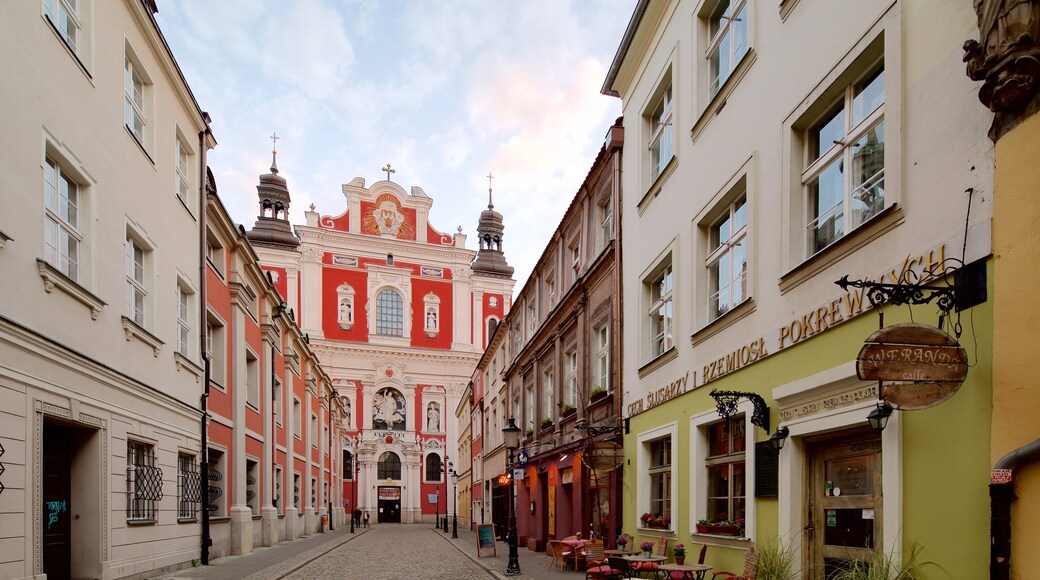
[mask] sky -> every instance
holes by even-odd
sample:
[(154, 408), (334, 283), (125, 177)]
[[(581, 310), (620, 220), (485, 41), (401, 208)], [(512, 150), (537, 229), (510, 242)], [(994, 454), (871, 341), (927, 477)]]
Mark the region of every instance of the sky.
[(208, 156), (223, 201), (234, 220), (250, 229), (258, 213), (256, 189), (259, 175), (270, 171), (272, 134), (277, 133), (278, 167), (291, 193), (290, 221), (304, 224), (303, 212), (313, 203), (320, 215), (340, 215), (346, 208), (340, 185), (362, 176), (368, 185), (386, 177), (379, 169), (389, 162), (396, 171), (391, 178), (407, 190), (418, 185), (434, 200), (429, 222), (440, 231), (453, 234), (459, 225), (468, 236), (467, 247), (476, 250), (476, 221), (487, 204), (488, 174), (493, 174), (494, 206), (505, 218), (504, 250), (520, 289), (594, 161), (608, 128), (621, 113), (621, 100), (599, 94), (636, 0), (524, 0), (516, 3), (491, 0), (219, 0), (159, 1), (158, 22), (201, 108), (209, 113), (218, 146)]

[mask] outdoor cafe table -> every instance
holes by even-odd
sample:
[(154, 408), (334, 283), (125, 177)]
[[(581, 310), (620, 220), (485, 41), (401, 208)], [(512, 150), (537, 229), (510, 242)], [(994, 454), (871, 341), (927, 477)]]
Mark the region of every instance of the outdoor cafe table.
[(683, 578), (691, 580), (703, 580), (706, 572), (712, 568), (712, 566), (703, 564), (691, 564), (687, 565), (671, 564), (662, 564), (660, 567), (661, 570), (667, 572), (680, 572)]
[(560, 542), (574, 549), (574, 551), (571, 557), (575, 570), (577, 570), (577, 557), (588, 542), (588, 540), (582, 539), (565, 539)]
[(639, 555), (622, 557), (622, 559), (628, 563), (629, 569), (629, 573), (633, 572), (632, 566), (637, 563), (659, 563), (667, 561), (667, 557), (654, 555), (648, 556), (641, 554)]
[(626, 556), (635, 555), (636, 552), (628, 550), (612, 549), (604, 550), (604, 554), (608, 556)]

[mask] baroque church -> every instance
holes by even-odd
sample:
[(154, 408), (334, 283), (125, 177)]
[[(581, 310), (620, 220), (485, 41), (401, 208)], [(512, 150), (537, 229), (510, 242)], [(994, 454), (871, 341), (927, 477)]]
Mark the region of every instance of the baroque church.
[(345, 420), (342, 465), (344, 507), (348, 513), (359, 509), (374, 522), (434, 522), (437, 513), (445, 513), (459, 434), (453, 418), (475, 366), (498, 324), (511, 307), (514, 278), (502, 250), (503, 216), (493, 209), (490, 187), (487, 209), (481, 213), (478, 225), (479, 250), (468, 249), (461, 225), (453, 235), (439, 230), (428, 220), (433, 201), (418, 185), (406, 189), (391, 179), (394, 169), (385, 166), (386, 178), (369, 184), (360, 176), (341, 186), (345, 204), (324, 215), (312, 204), (302, 225), (288, 223), (290, 193), (274, 162), (270, 173), (261, 176), (257, 187), (261, 214), (248, 235), (263, 268), (270, 276), (332, 379), (337, 397), (349, 411)]

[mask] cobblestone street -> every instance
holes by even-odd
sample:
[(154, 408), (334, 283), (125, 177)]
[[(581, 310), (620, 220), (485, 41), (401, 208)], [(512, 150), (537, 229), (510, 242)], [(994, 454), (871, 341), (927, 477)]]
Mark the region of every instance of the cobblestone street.
[(332, 578), (373, 579), (485, 580), (494, 577), (448, 543), (429, 525), (384, 525), (375, 526), (364, 534), (318, 558), (287, 577), (297, 579)]

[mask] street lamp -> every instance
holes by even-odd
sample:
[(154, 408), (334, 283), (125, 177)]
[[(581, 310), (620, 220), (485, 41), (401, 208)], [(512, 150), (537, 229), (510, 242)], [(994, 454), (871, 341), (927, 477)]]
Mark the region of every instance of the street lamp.
[(448, 502), (447, 493), (448, 473), (452, 470), (453, 462), (446, 460), (449, 458), (445, 455), (446, 463), (444, 468), (445, 478), (445, 516), (443, 522), (443, 533), (449, 533), (448, 524)]
[[(510, 487), (509, 510), (509, 529), (507, 535), (507, 541), (509, 548), (509, 552), (506, 575), (513, 576), (521, 574), (518, 558), (517, 543), (518, 536), (516, 527), (514, 481), (510, 471), (509, 483)], [(508, 469), (513, 470), (514, 454), (519, 447), (520, 429), (516, 426), (514, 417), (510, 418), (506, 426), (502, 431), (504, 445), (508, 451)]]
[(437, 486), (435, 489), (437, 500), (435, 504), (435, 530), (439, 530), (440, 528), (439, 506), (440, 492), (440, 486)]
[(457, 528), (457, 492), (458, 474), (452, 469), (451, 478), (453, 486), (454, 502), (452, 529), (452, 539), (458, 539)]

